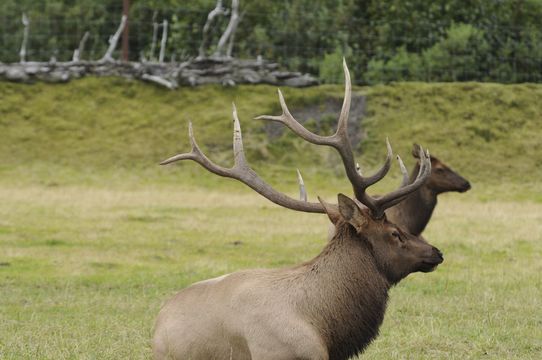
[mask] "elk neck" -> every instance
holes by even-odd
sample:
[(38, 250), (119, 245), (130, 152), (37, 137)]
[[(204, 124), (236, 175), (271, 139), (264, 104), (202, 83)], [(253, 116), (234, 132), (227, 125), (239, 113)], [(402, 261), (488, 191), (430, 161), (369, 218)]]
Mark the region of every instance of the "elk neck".
[[(413, 192), (400, 203), (386, 211), (389, 220), (399, 225), (405, 230), (414, 235), (420, 235), (423, 231), (428, 223), (437, 204), (437, 193), (424, 183), (420, 188)], [(409, 183), (413, 183), (419, 171), (420, 166), (417, 162), (411, 174)]]
[(328, 346), (330, 359), (346, 359), (362, 351), (378, 334), (379, 328), (382, 323), (391, 284), (379, 269), (369, 244), (366, 239), (361, 239), (350, 225), (343, 223), (337, 225), (337, 233), (318, 256), (312, 260), (302, 265), (304, 269), (299, 301), (300, 310), (319, 330)]

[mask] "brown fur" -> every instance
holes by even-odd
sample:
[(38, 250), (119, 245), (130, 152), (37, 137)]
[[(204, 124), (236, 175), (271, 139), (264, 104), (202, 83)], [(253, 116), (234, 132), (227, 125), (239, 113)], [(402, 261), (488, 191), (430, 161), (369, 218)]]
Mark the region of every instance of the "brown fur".
[[(400, 226), (405, 230), (415, 235), (420, 235), (427, 225), (437, 204), (437, 196), (442, 193), (447, 192), (464, 192), (470, 189), (471, 185), (467, 180), (455, 172), (449, 167), (434, 156), (431, 156), (431, 160), (432, 170), (429, 179), (417, 190), (411, 194), (404, 200), (398, 204), (386, 210), (386, 215), (390, 221)], [(410, 177), (410, 184), (414, 181), (419, 171), (420, 166), (418, 161), (412, 171)], [(417, 158), (417, 153), (418, 145), (414, 144), (413, 156)]]
[(162, 308), (157, 320), (153, 345), (155, 359), (238, 359), (279, 360), (299, 359), (344, 360), (362, 352), (377, 335), (384, 315), (390, 287), (413, 271), (430, 271), (443, 261), (441, 253), (422, 239), (405, 233), (385, 219), (373, 220), (368, 209), (359, 207), (344, 195), (340, 195), (336, 235), (315, 258), (301, 265), (283, 269), (242, 271), (195, 284), (181, 291)]
[(382, 323), (388, 297), (388, 291), (392, 283), (378, 268), (377, 264), (371, 253), (371, 247), (367, 240), (357, 236), (354, 229), (346, 223), (339, 224), (337, 234), (320, 255), (309, 263), (308, 281), (304, 283), (314, 289), (314, 298), (310, 299), (310, 306), (303, 310), (308, 318), (316, 325), (323, 337), (328, 349), (330, 359), (346, 359), (363, 351), (366, 347), (378, 334), (379, 328)]

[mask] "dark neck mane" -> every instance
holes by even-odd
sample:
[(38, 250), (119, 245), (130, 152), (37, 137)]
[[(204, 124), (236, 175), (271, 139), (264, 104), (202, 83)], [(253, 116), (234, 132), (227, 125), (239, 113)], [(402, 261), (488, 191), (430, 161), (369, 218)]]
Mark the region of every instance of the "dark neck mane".
[(376, 337), (384, 315), (390, 284), (378, 270), (367, 241), (358, 237), (354, 230), (350, 225), (342, 223), (337, 225), (337, 234), (317, 257), (304, 265), (304, 279), (301, 291), (302, 297), (300, 309), (305, 315), (319, 330), (323, 336), (329, 350), (330, 360), (341, 359), (346, 359), (361, 352)]
[[(432, 215), (432, 213), (437, 203), (437, 194), (430, 189), (425, 183), (417, 190), (412, 193), (401, 202), (395, 206), (386, 211), (387, 216), (390, 221), (399, 225), (405, 230), (414, 235), (420, 235), (427, 225)], [(410, 183), (414, 182), (419, 170), (419, 164), (416, 164), (410, 176)]]

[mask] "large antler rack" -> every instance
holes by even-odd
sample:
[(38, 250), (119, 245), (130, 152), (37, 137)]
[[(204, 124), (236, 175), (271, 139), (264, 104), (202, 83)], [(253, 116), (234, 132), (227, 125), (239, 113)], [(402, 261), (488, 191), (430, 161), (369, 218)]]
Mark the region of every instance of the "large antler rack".
[(191, 121), (189, 124), (189, 136), (192, 147), (191, 153), (182, 153), (169, 158), (159, 164), (164, 165), (177, 161), (184, 160), (193, 160), (209, 171), (217, 175), (235, 179), (240, 181), (271, 201), (281, 206), (291, 209), (299, 211), (315, 213), (324, 213), (325, 211), (321, 204), (294, 199), (282, 193), (277, 191), (263, 180), (252, 170), (245, 157), (243, 146), (241, 129), (235, 105), (233, 103), (233, 125), (234, 123), (233, 139), (234, 165), (230, 168), (224, 168), (212, 162), (201, 150), (196, 141), (194, 136)]
[[(399, 202), (422, 185), (431, 173), (430, 154), (419, 147), (420, 169), (415, 181), (409, 184), (405, 180), (408, 176), (402, 160), (397, 156), (403, 176), (403, 182), (398, 189), (381, 197), (372, 197), (365, 192), (367, 188), (380, 180), (386, 175), (390, 168), (392, 156), (392, 150), (388, 140), (386, 142), (388, 152), (384, 164), (374, 175), (365, 177), (359, 172), (350, 143), (347, 132), (347, 125), (351, 100), (351, 83), (350, 76), (346, 63), (343, 58), (343, 66), (345, 77), (345, 94), (336, 132), (330, 136), (320, 136), (309, 131), (292, 116), (287, 107), (282, 93), (278, 90), (279, 98), (283, 113), (279, 116), (262, 115), (256, 118), (279, 122), (290, 128), (293, 132), (307, 141), (319, 145), (331, 146), (339, 152), (348, 178), (352, 185), (356, 199), (371, 210), (373, 217), (378, 218), (383, 217), (385, 210)], [(224, 168), (212, 162), (201, 150), (197, 144), (193, 133), (192, 124), (189, 124), (189, 136), (192, 146), (192, 152), (176, 155), (162, 162), (163, 165), (182, 160), (193, 160), (209, 171), (220, 176), (232, 178), (240, 181), (271, 201), (281, 206), (299, 211), (318, 213), (324, 213), (326, 209), (319, 203), (307, 202), (303, 182), (299, 179), (302, 190), (301, 195), (302, 200), (297, 200), (277, 191), (259, 177), (250, 167), (245, 157), (243, 147), (241, 129), (235, 106), (233, 104), (233, 120), (234, 124), (233, 139), (234, 163), (233, 168)]]
[[(287, 126), (296, 134), (307, 141), (317, 145), (331, 146), (337, 150), (342, 159), (346, 174), (352, 185), (356, 199), (369, 208), (374, 218), (382, 218), (386, 209), (398, 203), (422, 185), (430, 174), (431, 166), (428, 153), (420, 149), (420, 170), (414, 182), (410, 184), (402, 183), (398, 189), (381, 197), (376, 198), (366, 194), (366, 189), (380, 180), (386, 175), (390, 168), (392, 156), (392, 150), (388, 140), (386, 142), (388, 153), (383, 166), (372, 176), (364, 177), (357, 170), (357, 166), (347, 132), (347, 125), (351, 101), (351, 83), (350, 74), (345, 60), (343, 58), (343, 66), (345, 78), (345, 90), (343, 103), (336, 132), (330, 136), (320, 136), (309, 131), (292, 116), (287, 106), (281, 91), (277, 90), (282, 110), (282, 115), (278, 116), (263, 115), (256, 118), (257, 119), (279, 122)], [(398, 156), (399, 163), (404, 176), (405, 172), (404, 165)]]

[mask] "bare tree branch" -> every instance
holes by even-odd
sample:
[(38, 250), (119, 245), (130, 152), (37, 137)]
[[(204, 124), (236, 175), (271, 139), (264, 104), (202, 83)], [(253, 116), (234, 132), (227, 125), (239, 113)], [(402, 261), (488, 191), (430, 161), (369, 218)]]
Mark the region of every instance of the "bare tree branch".
[(74, 50), (72, 61), (76, 62), (80, 61), (80, 57), (84, 49), (85, 44), (89, 36), (89, 31), (86, 31), (80, 41), (79, 46), (78, 48)]
[[(233, 47), (235, 38), (235, 34), (237, 29), (237, 24), (231, 35), (229, 39), (228, 47), (226, 55), (227, 58), (231, 58), (232, 56)], [(240, 15), (239, 20), (236, 24), (240, 23), (246, 12), (247, 11), (242, 11), (244, 12)]]
[(153, 25), (153, 32), (151, 46), (149, 55), (149, 59), (150, 61), (154, 61), (155, 59), (154, 54), (156, 46), (158, 29), (160, 25), (156, 20), (157, 16), (157, 11), (154, 11), (152, 19)]
[(24, 12), (22, 15), (22, 23), (24, 26), (23, 38), (19, 55), (20, 55), (20, 62), (25, 64), (26, 60), (26, 55), (27, 51), (26, 51), (28, 39), (29, 31), (29, 27), (30, 21), (26, 14)]
[(198, 58), (206, 58), (206, 53), (205, 55), (208, 39), (208, 34), (211, 27), (213, 20), (218, 16), (226, 15), (229, 11), (223, 7), (222, 0), (217, 0), (217, 3), (214, 9), (208, 14), (206, 22), (203, 28), (202, 35), (202, 42), (199, 49), (199, 54)]
[(212, 57), (220, 58), (225, 57), (225, 53), (224, 48), (229, 39), (235, 32), (240, 21), (239, 11), (239, 0), (232, 0), (232, 8), (231, 13), (230, 20), (226, 29), (220, 38), (214, 53)]
[(159, 59), (159, 63), (163, 63), (165, 55), (167, 41), (168, 27), (168, 21), (164, 18), (162, 25), (162, 37), (161, 41)]
[(123, 15), (121, 19), (121, 22), (116, 32), (109, 40), (109, 47), (104, 55), (100, 61), (103, 62), (114, 61), (112, 54), (115, 49), (117, 46), (118, 41), (126, 25), (127, 20), (127, 16)]

